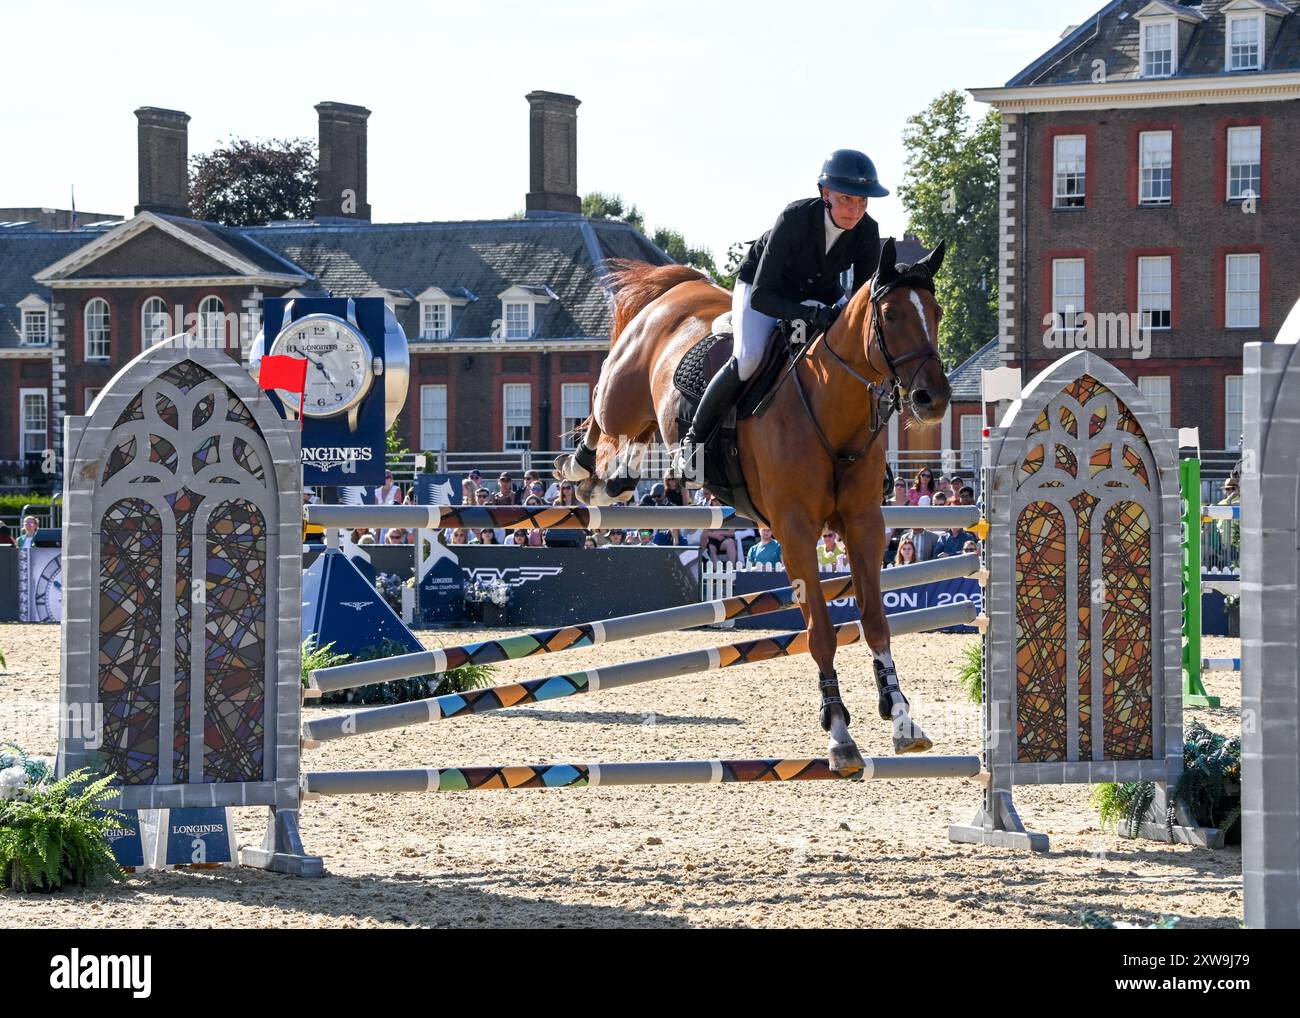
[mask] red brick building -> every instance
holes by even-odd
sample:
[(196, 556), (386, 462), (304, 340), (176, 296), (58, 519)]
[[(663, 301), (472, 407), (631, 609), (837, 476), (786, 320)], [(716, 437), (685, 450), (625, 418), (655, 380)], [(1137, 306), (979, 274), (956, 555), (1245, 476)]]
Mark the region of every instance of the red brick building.
[(999, 343), (1003, 360), (1020, 365), (1026, 379), (1069, 350), (1091, 345), (1127, 373), (1176, 427), (1198, 427), (1205, 449), (1237, 449), (1241, 431), (1241, 345), (1271, 339), (1300, 293), (1300, 170), (1292, 156), (1300, 141), (1300, 0), (1208, 0), (1196, 6), (1164, 0), (1114, 0), (1083, 24), (1068, 29), (1061, 41), (1002, 87), (974, 89), (971, 94), (1002, 112)]

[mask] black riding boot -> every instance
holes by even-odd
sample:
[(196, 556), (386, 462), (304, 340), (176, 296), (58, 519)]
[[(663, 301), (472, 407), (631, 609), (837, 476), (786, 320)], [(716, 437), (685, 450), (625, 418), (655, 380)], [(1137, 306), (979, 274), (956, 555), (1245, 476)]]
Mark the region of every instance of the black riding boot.
[(743, 385), (738, 373), (738, 361), (732, 356), (711, 380), (702, 396), (691, 426), (682, 441), (681, 460), (686, 469), (691, 469), (695, 453), (711, 438), (719, 423), (733, 405)]

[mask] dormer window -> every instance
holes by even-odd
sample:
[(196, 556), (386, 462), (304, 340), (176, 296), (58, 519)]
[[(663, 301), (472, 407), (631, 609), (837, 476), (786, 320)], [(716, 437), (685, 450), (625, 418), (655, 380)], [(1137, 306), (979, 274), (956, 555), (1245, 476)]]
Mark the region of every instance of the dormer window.
[(19, 302), (17, 306), (21, 315), (21, 331), (20, 344), (26, 346), (48, 346), (50, 341), (49, 330), (49, 312), (47, 302), (34, 295), (30, 295)]
[(1263, 65), (1263, 38), (1264, 16), (1262, 12), (1235, 14), (1226, 14), (1226, 69), (1231, 72), (1260, 70)]
[(1155, 78), (1172, 76), (1176, 69), (1176, 57), (1175, 42), (1176, 36), (1174, 20), (1154, 21), (1141, 23), (1142, 78)]
[(463, 288), (445, 289), (432, 285), (419, 295), (418, 299), (420, 310), (420, 340), (443, 340), (451, 337), (453, 330), (453, 313), (455, 308), (464, 308), (474, 296)]
[(547, 304), (557, 296), (545, 285), (520, 285), (512, 286), (498, 295), (502, 303), (501, 324), (498, 336), (504, 340), (531, 338), (536, 328), (536, 310), (538, 306)]

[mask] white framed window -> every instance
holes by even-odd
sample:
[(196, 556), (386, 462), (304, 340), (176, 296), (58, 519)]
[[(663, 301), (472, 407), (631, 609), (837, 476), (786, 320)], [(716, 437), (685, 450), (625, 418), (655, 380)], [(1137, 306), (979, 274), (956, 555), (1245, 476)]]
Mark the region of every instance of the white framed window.
[(207, 343), (220, 344), (224, 338), (224, 305), (221, 299), (215, 296), (207, 296), (200, 304), (199, 308), (200, 330), (200, 339)]
[(429, 340), (446, 339), (450, 334), (450, 325), (451, 307), (449, 303), (443, 302), (429, 302), (421, 304), (421, 339)]
[(1262, 160), (1262, 131), (1259, 126), (1229, 127), (1227, 140), (1228, 158), (1228, 201), (1260, 196)]
[(982, 416), (977, 414), (967, 414), (960, 417), (960, 433), (961, 461), (963, 469), (972, 470), (979, 465), (978, 460), (982, 445), (982, 433), (984, 425)]
[(1225, 69), (1229, 71), (1244, 71), (1261, 69), (1263, 65), (1263, 49), (1264, 17), (1263, 12), (1247, 14), (1227, 14), (1225, 40), (1226, 44), (1225, 61)]
[(1224, 438), (1226, 449), (1236, 450), (1241, 448), (1244, 429), (1243, 376), (1231, 375), (1225, 378), (1225, 427)]
[(424, 384), (420, 390), (420, 451), (441, 451), (447, 449), (448, 439), (448, 419), (447, 388), (446, 384)]
[(1167, 131), (1140, 132), (1139, 139), (1140, 192), (1139, 201), (1141, 205), (1170, 205), (1172, 200), (1172, 131)]
[(141, 314), (141, 339), (142, 349), (148, 348), (165, 339), (171, 334), (171, 320), (164, 300), (160, 297), (152, 297), (143, 302)]
[(1150, 403), (1161, 424), (1166, 427), (1171, 427), (1171, 380), (1169, 376), (1140, 376), (1137, 381), (1139, 389)]
[(21, 454), (24, 458), (35, 455), (43, 455), (48, 446), (48, 391), (44, 389), (34, 389), (24, 388), (20, 390)]
[(531, 336), (533, 327), (532, 316), (533, 304), (529, 302), (506, 302), (503, 307), (504, 333), (506, 339), (525, 339)]
[(567, 450), (576, 449), (579, 436), (575, 432), (590, 414), (590, 386), (586, 383), (564, 383), (561, 387), (561, 448)]
[(45, 346), (49, 345), (48, 310), (24, 310), (22, 314), (21, 333), (21, 344), (29, 346)]
[(1171, 328), (1172, 270), (1172, 260), (1169, 255), (1138, 258), (1138, 310), (1141, 316), (1141, 328), (1146, 329), (1159, 329), (1166, 330)]
[(1230, 254), (1226, 256), (1225, 274), (1226, 278), (1226, 305), (1225, 324), (1227, 328), (1258, 328), (1260, 323), (1260, 254)]
[(1052, 309), (1055, 319), (1054, 329), (1061, 332), (1072, 332), (1082, 327), (1081, 317), (1085, 308), (1085, 260), (1073, 259), (1053, 259), (1052, 273), (1053, 279)]
[(110, 355), (111, 327), (110, 310), (108, 302), (102, 298), (93, 298), (85, 304), (84, 313), (85, 349), (84, 354), (86, 360), (107, 360)]
[(1086, 204), (1086, 135), (1061, 135), (1054, 138), (1054, 208), (1084, 208)]
[(98, 387), (89, 387), (84, 390), (84, 402), (83, 413), (88, 414), (92, 405), (102, 389)]
[(1171, 76), (1177, 69), (1177, 57), (1175, 46), (1177, 35), (1177, 28), (1173, 19), (1166, 21), (1142, 21), (1140, 32), (1140, 44), (1142, 59), (1142, 78), (1155, 78)]
[(531, 411), (532, 385), (527, 383), (507, 383), (503, 385), (504, 441), (503, 447), (505, 451), (521, 450), (531, 448), (531, 430), (532, 426)]

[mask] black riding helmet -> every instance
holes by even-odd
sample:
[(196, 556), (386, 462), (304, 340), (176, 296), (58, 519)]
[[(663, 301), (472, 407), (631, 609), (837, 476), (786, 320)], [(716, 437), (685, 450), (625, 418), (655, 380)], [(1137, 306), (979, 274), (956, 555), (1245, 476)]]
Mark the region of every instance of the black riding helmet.
[(847, 149), (833, 151), (824, 161), (818, 181), (818, 185), (837, 192), (863, 197), (887, 197), (891, 192), (880, 184), (876, 169), (870, 158), (860, 151)]

